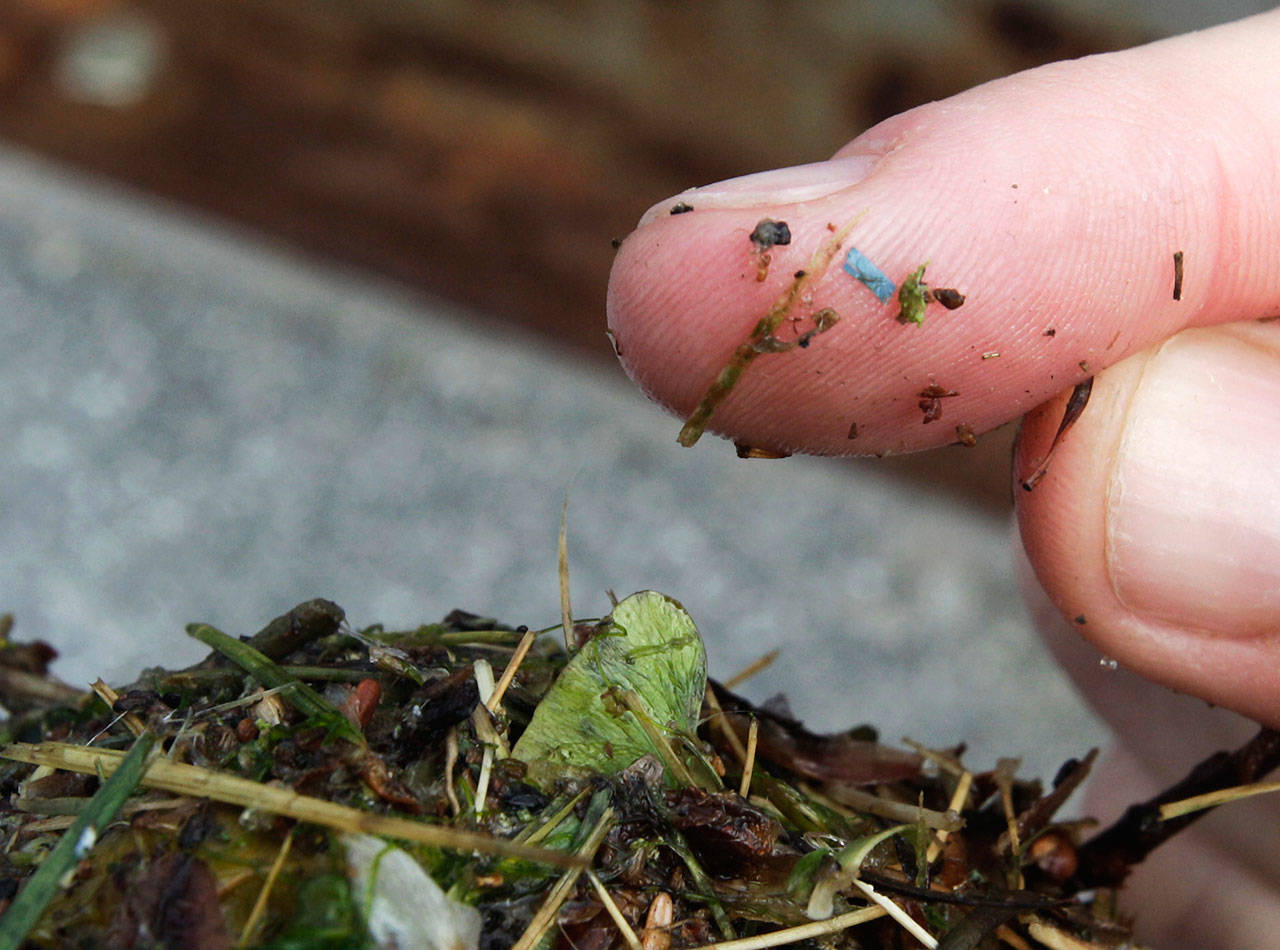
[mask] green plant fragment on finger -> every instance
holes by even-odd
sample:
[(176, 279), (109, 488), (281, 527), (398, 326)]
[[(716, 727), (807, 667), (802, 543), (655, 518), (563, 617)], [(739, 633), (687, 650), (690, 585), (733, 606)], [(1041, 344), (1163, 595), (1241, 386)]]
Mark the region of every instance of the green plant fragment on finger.
[(924, 275), (928, 262), (920, 266), (903, 281), (898, 291), (899, 312), (896, 317), (899, 323), (922, 325), (925, 319), (926, 308), (931, 298), (928, 284), (924, 282)]

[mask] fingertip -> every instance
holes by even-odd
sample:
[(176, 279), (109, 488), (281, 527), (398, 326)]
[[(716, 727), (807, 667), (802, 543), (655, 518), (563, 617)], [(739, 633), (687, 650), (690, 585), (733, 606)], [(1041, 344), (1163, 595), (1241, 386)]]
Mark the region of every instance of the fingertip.
[[(803, 353), (774, 353), (755, 361), (716, 410), (707, 427), (753, 445), (819, 454), (879, 454), (935, 447), (1001, 425), (1096, 372), (1189, 327), (1235, 320), (1274, 308), (1272, 251), (1280, 242), (1280, 178), (1269, 159), (1280, 146), (1280, 119), (1273, 95), (1258, 103), (1258, 115), (1241, 108), (1232, 81), (1256, 89), (1257, 77), (1239, 65), (1240, 52), (1256, 50), (1258, 30), (1276, 31), (1280, 16), (1139, 49), (1032, 70), (896, 117), (860, 137), (831, 161), (752, 176), (684, 193), (656, 206), (621, 247), (611, 280), (607, 315), (625, 366), (646, 392), (680, 416), (690, 412), (832, 228), (865, 212), (850, 242), (897, 285), (927, 261), (929, 282), (967, 295), (963, 310), (905, 327), (893, 319), (897, 309), (838, 268), (811, 284), (811, 300), (787, 316), (801, 322), (822, 308), (836, 311), (840, 324)], [(792, 244), (757, 253), (748, 236), (764, 217), (788, 222)], [(1207, 118), (1172, 149), (1168, 135), (1190, 111)], [(772, 260), (764, 280), (757, 279), (765, 256)], [(1175, 291), (1177, 260), (1185, 278)]]

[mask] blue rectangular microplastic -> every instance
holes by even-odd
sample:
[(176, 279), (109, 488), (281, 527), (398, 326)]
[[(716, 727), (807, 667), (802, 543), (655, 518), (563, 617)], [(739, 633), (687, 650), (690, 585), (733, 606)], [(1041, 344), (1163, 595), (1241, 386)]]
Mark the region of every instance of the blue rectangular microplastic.
[(861, 252), (855, 248), (850, 248), (842, 268), (864, 284), (883, 303), (887, 302), (895, 291), (895, 284), (874, 264)]

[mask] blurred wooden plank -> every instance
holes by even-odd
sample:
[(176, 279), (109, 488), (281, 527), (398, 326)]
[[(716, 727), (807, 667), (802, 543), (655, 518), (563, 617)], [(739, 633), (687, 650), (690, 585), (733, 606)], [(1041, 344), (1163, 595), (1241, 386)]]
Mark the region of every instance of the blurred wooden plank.
[[(596, 358), (611, 358), (602, 330), (611, 238), (625, 234), (647, 205), (687, 186), (823, 156), (884, 115), (1044, 60), (1126, 45), (1139, 38), (1123, 26), (1076, 24), (1017, 2), (926, 3), (908, 23), (889, 5), (817, 0), (804, 6), (759, 0), (712, 0), (697, 4), (660, 4), (635, 0), (542, 0), (517, 4), (469, 0), (328, 0), (303, 4), (290, 0), (0, 0), (0, 137), (92, 172), (228, 218), (333, 261), (361, 266), (534, 329)], [(944, 452), (944, 461), (896, 463), (934, 483), (968, 486), (992, 503), (1007, 496), (994, 473), (1007, 464), (1007, 447)]]

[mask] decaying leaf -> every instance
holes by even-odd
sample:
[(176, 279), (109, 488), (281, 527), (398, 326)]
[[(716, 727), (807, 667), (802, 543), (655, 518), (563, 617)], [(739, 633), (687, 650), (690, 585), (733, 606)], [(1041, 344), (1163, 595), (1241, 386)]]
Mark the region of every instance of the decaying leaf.
[[(647, 754), (656, 754), (661, 761), (669, 757), (665, 749), (655, 747), (654, 730), (672, 738), (680, 756), (684, 754), (679, 736), (693, 736), (706, 683), (706, 653), (694, 622), (676, 600), (653, 591), (643, 591), (621, 600), (588, 643), (575, 653), (538, 706), (527, 728), (511, 752), (514, 757), (529, 764), (529, 777), (536, 784), (571, 770), (615, 774)], [(627, 708), (627, 697), (638, 697), (640, 710)]]

